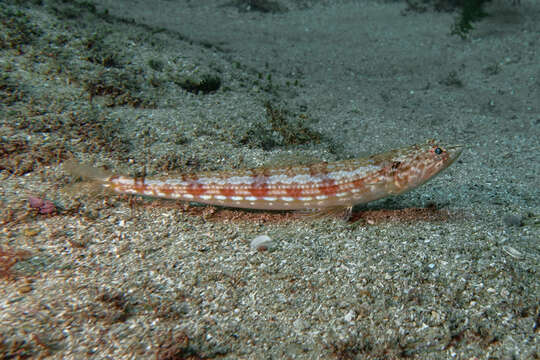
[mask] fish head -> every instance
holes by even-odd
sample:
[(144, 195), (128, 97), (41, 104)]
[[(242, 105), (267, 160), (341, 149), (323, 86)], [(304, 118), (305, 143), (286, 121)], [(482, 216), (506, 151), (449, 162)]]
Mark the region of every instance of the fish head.
[(396, 150), (388, 157), (392, 159), (391, 180), (388, 184), (389, 188), (388, 190), (395, 194), (399, 194), (419, 186), (431, 179), (452, 164), (460, 155), (463, 149), (463, 145), (448, 145), (438, 141), (430, 140), (427, 143), (414, 145), (403, 149)]

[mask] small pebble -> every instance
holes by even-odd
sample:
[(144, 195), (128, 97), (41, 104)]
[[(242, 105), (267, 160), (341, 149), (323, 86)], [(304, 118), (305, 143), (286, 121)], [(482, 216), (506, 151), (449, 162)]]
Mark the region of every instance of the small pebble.
[(30, 207), (35, 208), (39, 208), (44, 205), (44, 200), (40, 198), (31, 196), (28, 199), (28, 200)]
[(507, 215), (503, 218), (503, 222), (508, 226), (512, 226), (519, 227), (523, 225), (523, 220), (521, 216), (513, 215)]
[(24, 294), (29, 292), (33, 290), (32, 286), (28, 284), (24, 284), (26, 285), (23, 285), (17, 289), (20, 294)]
[(272, 249), (275, 245), (275, 243), (269, 236), (265, 235), (261, 235), (256, 237), (251, 241), (250, 246), (251, 250), (262, 251), (264, 251)]
[(40, 230), (41, 229), (35, 228), (28, 228), (23, 230), (23, 235), (27, 237), (33, 237), (39, 234)]
[(310, 323), (304, 320), (300, 319), (296, 319), (293, 323), (293, 327), (298, 331), (303, 331), (309, 329), (311, 325), (310, 324)]
[(38, 210), (40, 214), (50, 214), (54, 213), (58, 210), (57, 209), (54, 203), (48, 200), (43, 199), (41, 198), (30, 196), (28, 200), (30, 207)]
[(344, 317), (344, 320), (349, 323), (352, 323), (356, 317), (356, 314), (354, 310), (350, 310)]
[(504, 246), (503, 247), (503, 251), (509, 255), (517, 259), (521, 259), (525, 257), (524, 256), (521, 252), (514, 248), (507, 245), (506, 245)]

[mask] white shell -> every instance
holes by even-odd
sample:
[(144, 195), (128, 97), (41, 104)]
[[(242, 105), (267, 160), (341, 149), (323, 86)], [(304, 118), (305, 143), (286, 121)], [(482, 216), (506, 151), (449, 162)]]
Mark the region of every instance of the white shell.
[(509, 255), (517, 259), (521, 259), (525, 257), (524, 256), (521, 252), (514, 248), (507, 245), (506, 245), (504, 246), (503, 247), (503, 251)]
[(261, 235), (256, 237), (251, 241), (250, 246), (251, 250), (261, 251), (268, 250), (274, 247), (275, 243), (269, 236), (265, 235)]

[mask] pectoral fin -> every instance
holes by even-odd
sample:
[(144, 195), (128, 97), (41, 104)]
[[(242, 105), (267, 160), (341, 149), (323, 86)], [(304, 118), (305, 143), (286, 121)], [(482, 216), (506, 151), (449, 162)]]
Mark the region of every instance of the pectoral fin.
[(328, 207), (320, 209), (313, 209), (298, 211), (298, 213), (308, 218), (313, 218), (313, 219), (317, 218), (328, 217), (336, 217), (341, 219), (345, 221), (349, 220), (352, 214), (353, 206), (335, 206), (333, 207)]

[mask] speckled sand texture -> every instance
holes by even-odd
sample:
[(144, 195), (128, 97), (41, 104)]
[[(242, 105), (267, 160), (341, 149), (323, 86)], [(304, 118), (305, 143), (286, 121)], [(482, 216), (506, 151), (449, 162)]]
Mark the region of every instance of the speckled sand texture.
[[(539, 359), (540, 170), (540, 2), (495, 0), (485, 8), (491, 15), (477, 24), (467, 40), (449, 34), (457, 13), (408, 11), (403, 1), (297, 1), (163, 0), (149, 1), (95, 0), (86, 2), (4, 0), (0, 8), (0, 358), (123, 359)], [(111, 194), (65, 171), (68, 158), (111, 172), (133, 176), (162, 177), (181, 173), (352, 158), (421, 142), (432, 137), (466, 146), (461, 158), (433, 181), (409, 193), (355, 208), (351, 221), (281, 212), (242, 211)], [(252, 246), (253, 239), (266, 234), (266, 246)]]

